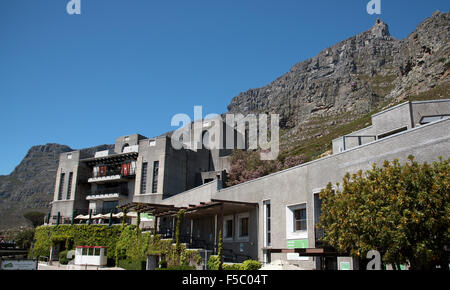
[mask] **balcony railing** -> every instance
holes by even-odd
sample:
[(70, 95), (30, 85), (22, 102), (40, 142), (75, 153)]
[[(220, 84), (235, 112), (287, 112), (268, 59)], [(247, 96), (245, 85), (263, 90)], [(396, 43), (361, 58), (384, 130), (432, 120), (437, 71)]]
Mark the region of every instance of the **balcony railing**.
[(119, 175), (122, 177), (126, 177), (133, 176), (135, 175), (135, 171), (134, 169), (130, 169), (129, 171), (120, 170), (122, 169), (119, 168), (115, 169), (108, 169), (105, 171), (100, 172), (100, 171), (93, 173), (91, 177), (94, 178), (100, 178), (102, 177)]
[(119, 186), (119, 187), (106, 188), (102, 189), (98, 189), (88, 194), (88, 196), (103, 195), (108, 194), (112, 194), (119, 193), (117, 194), (128, 196), (129, 192), (128, 188)]

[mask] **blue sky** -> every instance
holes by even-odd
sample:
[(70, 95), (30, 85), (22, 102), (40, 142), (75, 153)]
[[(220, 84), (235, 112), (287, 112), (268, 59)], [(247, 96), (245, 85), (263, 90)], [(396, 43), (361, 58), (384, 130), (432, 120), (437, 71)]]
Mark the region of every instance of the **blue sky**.
[[(289, 70), (292, 65), (315, 55), (328, 46), (370, 28), (378, 16), (366, 14), (366, 5), (370, 0), (338, 1), (256, 0), (82, 0), (82, 15), (67, 15), (66, 8), (67, 0), (1, 0), (0, 6), (0, 131), (3, 139), (0, 146), (0, 174), (9, 174), (33, 145), (52, 143), (66, 144), (75, 149), (113, 143), (116, 137), (138, 132), (150, 138), (176, 128), (170, 126), (171, 117), (179, 112), (193, 115), (193, 105), (202, 105), (204, 113), (223, 113), (233, 97), (243, 91), (265, 85)], [(450, 0), (409, 1), (399, 0), (382, 0), (382, 20), (389, 24), (392, 36), (400, 39), (406, 37), (422, 21), (436, 10), (449, 11)]]

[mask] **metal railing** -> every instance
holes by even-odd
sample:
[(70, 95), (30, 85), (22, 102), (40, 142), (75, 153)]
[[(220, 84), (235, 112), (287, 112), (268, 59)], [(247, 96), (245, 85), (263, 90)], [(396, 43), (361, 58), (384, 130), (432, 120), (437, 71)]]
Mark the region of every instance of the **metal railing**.
[(119, 175), (123, 177), (134, 176), (135, 174), (135, 169), (131, 169), (126, 171), (126, 172), (120, 168), (107, 168), (106, 170), (101, 172), (100, 170), (92, 174), (91, 178), (99, 178), (103, 177)]
[(128, 187), (117, 186), (119, 187), (106, 188), (102, 189), (98, 189), (93, 192), (86, 194), (89, 196), (99, 195), (106, 194), (110, 194), (119, 193), (120, 195), (124, 195), (128, 196), (129, 192)]

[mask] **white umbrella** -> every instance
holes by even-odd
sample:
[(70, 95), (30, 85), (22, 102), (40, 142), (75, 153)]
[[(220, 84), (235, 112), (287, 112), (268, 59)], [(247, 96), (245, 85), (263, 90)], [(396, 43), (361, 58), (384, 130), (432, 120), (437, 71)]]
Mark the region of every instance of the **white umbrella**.
[(124, 212), (119, 212), (121, 213), (113, 214), (114, 219), (115, 218), (122, 218), (124, 214), (122, 213)]
[(82, 214), (78, 215), (78, 216), (74, 218), (77, 219), (89, 219), (89, 216), (87, 215), (80, 215)]
[(103, 217), (103, 215), (99, 214), (92, 216), (92, 219), (102, 219)]
[(129, 212), (128, 214), (127, 212), (127, 217), (133, 217), (131, 218), (137, 217), (137, 212)]

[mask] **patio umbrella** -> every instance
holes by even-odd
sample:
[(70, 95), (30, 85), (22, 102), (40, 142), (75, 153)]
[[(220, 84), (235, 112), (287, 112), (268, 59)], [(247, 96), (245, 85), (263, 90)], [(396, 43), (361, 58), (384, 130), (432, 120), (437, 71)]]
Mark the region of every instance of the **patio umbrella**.
[(99, 214), (92, 216), (92, 219), (103, 219), (104, 218), (102, 214)]
[(113, 217), (116, 218), (122, 218), (124, 214), (122, 213), (124, 212), (119, 212), (121, 213), (114, 214)]
[(75, 219), (84, 219), (85, 220), (89, 218), (89, 216), (87, 215), (81, 215), (81, 214), (77, 216), (76, 215)]
[(138, 216), (137, 212), (129, 212), (128, 214), (127, 212), (127, 217), (137, 218), (136, 217)]

